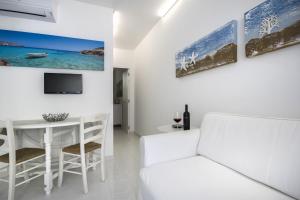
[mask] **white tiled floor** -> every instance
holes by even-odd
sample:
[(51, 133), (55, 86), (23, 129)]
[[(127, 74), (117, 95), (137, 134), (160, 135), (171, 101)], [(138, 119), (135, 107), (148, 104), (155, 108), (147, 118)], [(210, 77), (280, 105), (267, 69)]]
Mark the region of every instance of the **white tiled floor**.
[[(114, 159), (107, 160), (106, 165), (106, 172), (107, 178), (105, 182), (100, 182), (100, 171), (98, 166), (97, 171), (88, 171), (88, 178), (89, 192), (87, 195), (83, 194), (81, 176), (65, 174), (62, 188), (56, 188), (56, 180), (55, 180), (53, 189), (51, 195), (46, 196), (43, 190), (43, 179), (41, 178), (33, 181), (29, 184), (17, 188), (15, 200), (99, 200), (136, 200), (138, 171), (139, 169), (139, 138), (134, 135), (128, 135), (119, 129), (116, 129), (114, 135)], [(0, 200), (7, 200), (7, 184), (0, 183)]]

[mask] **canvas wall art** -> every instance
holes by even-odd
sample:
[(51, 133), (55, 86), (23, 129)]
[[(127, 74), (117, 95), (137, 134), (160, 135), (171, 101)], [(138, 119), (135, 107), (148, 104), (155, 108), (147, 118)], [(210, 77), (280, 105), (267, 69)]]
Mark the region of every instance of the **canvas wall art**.
[(181, 77), (220, 66), (227, 64), (237, 62), (237, 21), (233, 20), (220, 28), (216, 30), (207, 36), (199, 40), (193, 44), (191, 46), (176, 54), (176, 76), (177, 78)]
[(245, 13), (244, 19), (245, 21), (245, 28), (244, 26), (246, 47), (245, 48), (247, 57), (251, 57), (259, 55), (279, 49), (299, 43), (300, 43), (300, 0), (268, 0), (249, 11)]
[(15, 67), (24, 67), (47, 68), (67, 69), (86, 70), (93, 70), (104, 71), (104, 42), (97, 41), (56, 36), (23, 32), (3, 30), (0, 30), (0, 66)]

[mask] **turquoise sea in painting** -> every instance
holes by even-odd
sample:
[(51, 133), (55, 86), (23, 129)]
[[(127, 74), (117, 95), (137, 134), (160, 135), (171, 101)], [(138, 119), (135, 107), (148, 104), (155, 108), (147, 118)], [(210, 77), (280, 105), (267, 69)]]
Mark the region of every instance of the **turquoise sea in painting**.
[(84, 70), (93, 70), (104, 71), (104, 42), (91, 40), (66, 37), (41, 34), (6, 30), (0, 30), (0, 66), (13, 67), (24, 67), (47, 68), (65, 69)]
[[(80, 70), (78, 69), (91, 70), (99, 70), (104, 71), (104, 56), (90, 55), (84, 55), (79, 52), (66, 51), (58, 50), (54, 50), (35, 48), (18, 47), (6, 46), (0, 46), (0, 58), (6, 61), (8, 66), (21, 67), (31, 67), (46, 68), (69, 69), (75, 69)], [(47, 53), (49, 56), (42, 58), (30, 59), (26, 58), (28, 53)]]

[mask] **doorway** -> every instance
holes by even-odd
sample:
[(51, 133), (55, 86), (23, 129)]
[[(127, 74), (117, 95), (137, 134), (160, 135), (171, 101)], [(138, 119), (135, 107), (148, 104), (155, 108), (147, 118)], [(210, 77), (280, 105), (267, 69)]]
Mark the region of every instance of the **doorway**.
[(113, 99), (114, 107), (113, 105), (114, 115), (114, 127), (120, 127), (124, 132), (129, 133), (129, 81), (129, 69), (127, 68), (114, 68), (113, 73)]

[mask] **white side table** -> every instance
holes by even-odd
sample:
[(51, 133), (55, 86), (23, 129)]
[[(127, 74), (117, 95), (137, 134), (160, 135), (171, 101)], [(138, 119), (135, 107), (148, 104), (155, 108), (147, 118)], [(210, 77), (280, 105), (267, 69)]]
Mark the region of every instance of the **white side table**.
[[(157, 129), (158, 131), (163, 133), (174, 132), (183, 131), (183, 128), (174, 128), (173, 129), (172, 124), (167, 124), (169, 125), (164, 125), (157, 127)], [(190, 125), (190, 130), (197, 129), (199, 129), (199, 127), (191, 126)]]

